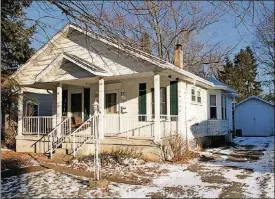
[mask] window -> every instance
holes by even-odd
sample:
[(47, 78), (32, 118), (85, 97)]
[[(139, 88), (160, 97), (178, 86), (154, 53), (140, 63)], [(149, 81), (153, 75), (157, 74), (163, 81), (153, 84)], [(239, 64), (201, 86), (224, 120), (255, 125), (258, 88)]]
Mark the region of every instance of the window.
[(196, 100), (195, 89), (191, 89), (191, 97), (193, 102), (197, 101)]
[(39, 116), (39, 105), (31, 101), (27, 101), (26, 104), (26, 116)]
[(217, 112), (216, 99), (216, 95), (210, 95), (210, 119), (217, 119)]
[(146, 116), (145, 116), (147, 112), (146, 109), (146, 83), (143, 83), (139, 84), (139, 96), (138, 100), (139, 116), (139, 121), (146, 121)]
[(221, 95), (221, 107), (222, 119), (227, 119), (227, 115), (226, 102), (226, 96), (225, 95)]
[(197, 102), (200, 103), (201, 103), (201, 96), (200, 91), (197, 91)]
[[(160, 90), (160, 114), (162, 115), (166, 115), (167, 113), (167, 104), (166, 91), (166, 87), (161, 87)], [(154, 108), (154, 100), (155, 102), (154, 95), (154, 88), (151, 89), (152, 97), (152, 114), (154, 118), (155, 109)]]
[(117, 94), (115, 93), (109, 93), (107, 94), (106, 95), (106, 112), (109, 113), (117, 113)]

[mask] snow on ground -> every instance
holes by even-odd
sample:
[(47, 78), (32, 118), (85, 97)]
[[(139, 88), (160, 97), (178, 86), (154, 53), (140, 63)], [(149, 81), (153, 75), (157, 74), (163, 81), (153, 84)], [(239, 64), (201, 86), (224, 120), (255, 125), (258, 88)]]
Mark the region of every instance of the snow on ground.
[[(242, 158), (246, 161), (230, 161), (230, 157), (223, 158), (221, 155), (219, 161), (208, 162), (201, 165), (206, 166), (212, 170), (220, 169), (225, 171), (226, 173), (225, 177), (230, 181), (238, 182), (243, 184), (243, 193), (245, 197), (252, 198), (259, 198), (265, 196), (269, 198), (274, 198), (274, 137), (254, 137), (246, 138), (240, 137), (233, 140), (236, 146), (231, 148), (230, 150), (226, 149), (224, 150), (220, 149), (208, 150), (206, 154), (210, 151), (218, 152), (223, 154), (226, 153), (233, 157), (239, 154), (238, 152), (248, 151), (247, 158)], [(259, 159), (256, 161), (249, 160), (249, 156), (255, 157), (255, 156), (259, 155)], [(235, 167), (239, 169), (224, 169), (227, 167)], [(243, 178), (239, 178), (236, 176), (242, 176), (243, 174)], [(231, 150), (231, 154), (227, 152)]]
[(1, 148), (1, 152), (8, 151), (12, 151), (12, 150), (5, 148)]
[(94, 196), (102, 193), (100, 191), (87, 189), (88, 180), (80, 180), (73, 176), (59, 173), (52, 170), (46, 170), (48, 171), (43, 171), (9, 177), (10, 178), (1, 179), (1, 185), (2, 183), (1, 191), (2, 197), (7, 198), (15, 198), (13, 197), (20, 198), (36, 198), (47, 197), (51, 198), (78, 197), (96, 197)]
[[(87, 187), (87, 179), (80, 179), (70, 175), (63, 174), (50, 170), (1, 179), (2, 185), (2, 197), (103, 197), (139, 198), (152, 197), (179, 197), (228, 198), (253, 198), (274, 197), (274, 137), (269, 137), (265, 138), (234, 138), (235, 146), (209, 149), (201, 153), (202, 156), (207, 156), (208, 158), (201, 158), (184, 165), (163, 163), (140, 163), (133, 165), (117, 165), (113, 168), (109, 166), (105, 168), (103, 173), (121, 177), (125, 176), (125, 182), (121, 180), (116, 182), (112, 182), (109, 186), (109, 192), (104, 193), (99, 190), (92, 190)], [(79, 162), (74, 162), (74, 166), (84, 167), (83, 163)], [(128, 182), (131, 178), (131, 183)]]

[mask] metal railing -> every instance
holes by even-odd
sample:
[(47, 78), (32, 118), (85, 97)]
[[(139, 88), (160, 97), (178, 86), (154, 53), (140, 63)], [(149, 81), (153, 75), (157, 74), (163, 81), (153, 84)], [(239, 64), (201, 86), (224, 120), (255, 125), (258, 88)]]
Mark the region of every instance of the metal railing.
[(52, 158), (52, 154), (54, 150), (64, 142), (65, 139), (67, 135), (69, 135), (71, 132), (71, 118), (66, 117), (68, 118), (63, 117), (62, 119), (63, 121), (56, 126), (47, 136), (49, 137), (49, 146), (50, 158)]
[(23, 132), (21, 133), (26, 134), (44, 135), (52, 131), (53, 127), (53, 116), (27, 116), (22, 118), (23, 122)]
[(178, 125), (178, 116), (176, 115), (161, 115), (160, 127), (161, 131), (161, 137), (167, 137), (165, 136), (175, 135), (179, 132)]
[[(94, 115), (91, 117), (82, 124), (82, 125), (72, 132), (71, 136), (73, 144), (73, 155), (75, 156), (77, 152), (86, 142), (92, 138), (98, 137), (98, 125), (99, 117), (98, 115)], [(94, 135), (97, 133), (97, 136)]]
[[(110, 136), (133, 137), (154, 137), (155, 120), (153, 115), (136, 115), (120, 114), (122, 115), (114, 114), (104, 114), (104, 136)], [(161, 131), (161, 137), (165, 136), (169, 134), (176, 134), (178, 130), (178, 115), (160, 115)]]

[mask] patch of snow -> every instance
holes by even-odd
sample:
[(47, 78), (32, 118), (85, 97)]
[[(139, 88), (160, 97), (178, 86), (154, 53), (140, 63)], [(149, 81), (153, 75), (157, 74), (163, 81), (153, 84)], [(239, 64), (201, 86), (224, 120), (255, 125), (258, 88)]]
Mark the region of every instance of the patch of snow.
[(1, 148), (2, 153), (3, 152), (12, 151), (12, 150), (5, 148)]
[(114, 184), (115, 183), (111, 184), (109, 188), (113, 194), (119, 195), (120, 198), (148, 198), (148, 194), (149, 195), (152, 193), (158, 192), (162, 190), (158, 187), (150, 186), (134, 185), (122, 184), (118, 183)]
[[(106, 172), (119, 174), (126, 178), (132, 176), (139, 178), (146, 178), (151, 180), (141, 185), (137, 185), (118, 183), (112, 182), (109, 187), (109, 193), (104, 193), (100, 190), (92, 190), (88, 187), (88, 183), (87, 179), (80, 180), (74, 176), (63, 174), (50, 170), (1, 179), (2, 185), (1, 189), (3, 197), (82, 197), (106, 197), (104, 196), (119, 198), (143, 198), (157, 196), (164, 196), (173, 198), (178, 197), (182, 198), (187, 197), (219, 198), (226, 193), (229, 186), (236, 186), (237, 190), (240, 190), (240, 195), (249, 198), (262, 198), (264, 193), (266, 197), (274, 197), (274, 137), (268, 138), (237, 138), (233, 140), (237, 145), (233, 147), (223, 147), (207, 150), (200, 154), (210, 157), (215, 157), (214, 160), (203, 162), (198, 160), (194, 160), (190, 163), (182, 165), (178, 164), (159, 163), (139, 161), (129, 158), (122, 158), (118, 161), (110, 160), (106, 167), (102, 167), (104, 174)], [(263, 151), (259, 160), (245, 160), (241, 162), (233, 161), (229, 156), (237, 150), (249, 149), (249, 152), (255, 150), (255, 152)], [(93, 170), (93, 161), (87, 160), (85, 162), (74, 160), (72, 164), (74, 168), (80, 168), (86, 170)], [(136, 168), (142, 174), (135, 172)], [(213, 180), (216, 176), (217, 181)], [(254, 146), (252, 148), (246, 145)]]
[(268, 149), (270, 146), (270, 150), (271, 149), (273, 145), (273, 150), (274, 148), (274, 136), (269, 136), (271, 137), (238, 137), (233, 139), (234, 143), (240, 146), (254, 145), (252, 146), (256, 147), (252, 149), (254, 150), (265, 149), (267, 148), (266, 145), (268, 144)]
[(125, 166), (134, 165), (140, 165), (145, 163), (145, 161), (141, 159), (133, 158), (121, 158), (119, 161), (120, 164)]
[[(93, 195), (86, 195), (90, 193), (85, 193), (85, 189), (89, 189), (86, 184), (82, 181), (78, 179), (73, 176), (59, 173), (52, 170), (43, 171), (25, 174), (18, 176), (14, 176), (7, 178), (1, 179), (1, 191), (2, 197), (6, 198), (17, 197), (24, 198), (29, 197), (33, 198), (48, 197), (52, 198), (53, 197), (60, 197), (64, 198), (69, 197), (79, 197), (84, 196), (89, 197), (93, 197)], [(80, 191), (84, 192), (80, 194)]]

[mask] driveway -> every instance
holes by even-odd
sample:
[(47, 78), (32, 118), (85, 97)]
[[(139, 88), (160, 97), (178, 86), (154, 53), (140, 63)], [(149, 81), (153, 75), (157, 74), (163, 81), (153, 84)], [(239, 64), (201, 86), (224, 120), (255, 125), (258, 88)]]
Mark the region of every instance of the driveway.
[[(267, 137), (265, 138), (235, 138), (233, 146), (210, 149), (200, 153), (200, 158), (195, 159), (184, 165), (165, 163), (144, 162), (135, 160), (129, 160), (123, 161), (123, 164), (111, 164), (103, 167), (102, 172), (104, 176), (108, 176), (111, 182), (108, 191), (96, 190), (91, 190), (88, 186), (88, 178), (61, 173), (51, 169), (47, 170), (15, 176), (0, 179), (2, 184), (1, 191), (2, 197), (91, 197), (107, 197), (111, 198), (115, 197), (130, 198), (157, 198), (161, 197), (168, 198), (181, 197), (228, 198), (274, 198), (274, 137)], [(92, 170), (92, 160), (91, 163), (76, 162), (65, 166), (77, 169), (82, 169), (88, 171)]]

